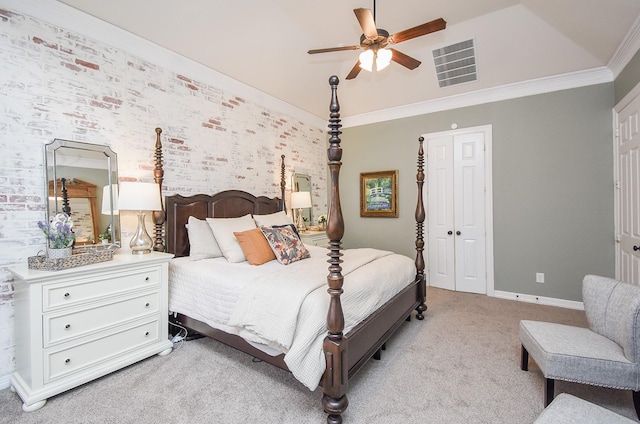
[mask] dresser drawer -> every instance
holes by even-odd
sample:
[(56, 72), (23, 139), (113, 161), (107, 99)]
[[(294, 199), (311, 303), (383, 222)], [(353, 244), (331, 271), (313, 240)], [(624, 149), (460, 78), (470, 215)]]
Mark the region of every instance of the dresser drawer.
[(110, 334), (69, 348), (55, 351), (45, 351), (44, 364), (44, 384), (68, 375), (107, 361), (121, 354), (138, 349), (145, 345), (152, 344), (159, 340), (160, 330), (160, 319), (149, 322), (138, 323), (119, 332)]
[(146, 315), (153, 314), (157, 315), (160, 310), (160, 292), (153, 292), (119, 300), (82, 310), (59, 314), (46, 314), (43, 318), (44, 335), (43, 340), (45, 348), (51, 345), (96, 332), (119, 325), (125, 322), (141, 318)]
[(100, 278), (71, 280), (62, 284), (43, 285), (43, 311), (45, 312), (56, 308), (74, 305), (100, 298), (119, 294), (120, 293), (148, 287), (159, 286), (161, 275), (159, 268), (154, 267), (135, 271), (128, 273), (116, 273)]

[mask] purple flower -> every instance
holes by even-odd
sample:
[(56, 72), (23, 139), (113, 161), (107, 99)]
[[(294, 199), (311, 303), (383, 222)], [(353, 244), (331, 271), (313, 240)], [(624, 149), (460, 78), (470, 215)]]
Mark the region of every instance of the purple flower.
[(38, 222), (38, 227), (43, 231), (47, 238), (49, 247), (54, 249), (61, 248), (71, 247), (75, 240), (75, 235), (72, 229), (73, 227), (73, 223), (69, 216), (65, 213), (61, 213), (56, 215), (52, 218), (50, 223)]

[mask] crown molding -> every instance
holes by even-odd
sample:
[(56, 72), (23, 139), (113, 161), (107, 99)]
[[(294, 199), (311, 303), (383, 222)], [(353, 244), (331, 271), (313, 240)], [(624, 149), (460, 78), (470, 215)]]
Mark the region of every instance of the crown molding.
[[(268, 109), (275, 110), (321, 129), (325, 128), (327, 124), (326, 118), (319, 117), (176, 53), (56, 0), (0, 0), (0, 7), (12, 9), (68, 30), (74, 31), (180, 74), (187, 74), (192, 78), (222, 89)], [(362, 114), (343, 117), (341, 125), (345, 128), (398, 119), (510, 99), (591, 85), (613, 81), (640, 48), (640, 17), (629, 32), (609, 63), (608, 67), (603, 67), (580, 71), (496, 87)]]
[(344, 128), (352, 127), (421, 115), (442, 111), (472, 106), (562, 90), (609, 82), (613, 82), (613, 74), (606, 66), (593, 69), (569, 73), (500, 86), (452, 96), (367, 113), (343, 118), (342, 123)]
[(612, 71), (614, 79), (617, 78), (634, 56), (640, 49), (640, 17), (638, 17), (628, 32), (625, 38), (616, 51), (607, 65), (608, 68)]
[(121, 50), (179, 74), (187, 74), (191, 78), (221, 89), (268, 109), (277, 111), (319, 128), (325, 128), (328, 121), (234, 79), (136, 35), (81, 11), (55, 0), (0, 0), (0, 7), (28, 15), (56, 26), (85, 35), (90, 38)]

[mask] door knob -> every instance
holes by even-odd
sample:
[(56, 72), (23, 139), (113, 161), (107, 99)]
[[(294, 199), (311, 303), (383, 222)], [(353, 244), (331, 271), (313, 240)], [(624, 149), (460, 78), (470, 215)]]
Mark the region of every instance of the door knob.
[(460, 231), (456, 231), (456, 235), (459, 235), (457, 236), (461, 235), (461, 232)]
[(636, 251), (640, 250), (640, 246), (633, 246), (633, 250)]
[(449, 232), (446, 234), (451, 235), (454, 233), (452, 231), (447, 231)]

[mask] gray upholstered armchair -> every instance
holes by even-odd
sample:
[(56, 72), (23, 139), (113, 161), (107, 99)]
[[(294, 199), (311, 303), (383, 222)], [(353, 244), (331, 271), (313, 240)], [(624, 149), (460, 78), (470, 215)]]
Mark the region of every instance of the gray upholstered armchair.
[(640, 287), (608, 278), (591, 275), (587, 275), (583, 282), (583, 302), (589, 328), (583, 328), (553, 323), (525, 320), (521, 321), (519, 335), (522, 346), (521, 369), (527, 371), (529, 354), (540, 368), (546, 380), (544, 399), (545, 408), (554, 398), (554, 383), (556, 379), (632, 391), (636, 413), (640, 414)]

